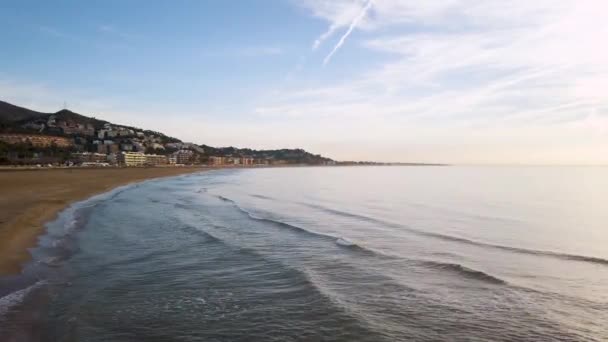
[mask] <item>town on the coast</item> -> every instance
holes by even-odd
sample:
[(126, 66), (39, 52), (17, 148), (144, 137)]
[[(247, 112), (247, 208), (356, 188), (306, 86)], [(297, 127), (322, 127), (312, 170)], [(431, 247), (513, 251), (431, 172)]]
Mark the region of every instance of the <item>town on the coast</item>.
[(19, 107), (0, 101), (0, 165), (49, 166), (83, 166), (98, 167), (119, 166), (128, 167), (161, 166), (203, 165), (218, 166), (260, 166), (297, 164), (316, 165), (335, 165), (333, 160), (298, 149), (262, 150), (242, 149), (231, 147), (217, 148), (185, 142), (158, 132), (117, 124), (78, 114), (65, 109), (52, 113), (42, 113)]

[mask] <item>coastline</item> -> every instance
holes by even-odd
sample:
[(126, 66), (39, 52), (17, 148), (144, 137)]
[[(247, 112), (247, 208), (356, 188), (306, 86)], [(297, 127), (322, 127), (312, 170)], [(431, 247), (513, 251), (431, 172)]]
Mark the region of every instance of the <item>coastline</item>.
[(55, 218), (59, 212), (75, 202), (109, 191), (114, 188), (155, 178), (168, 177), (197, 172), (210, 170), (210, 168), (195, 167), (182, 167), (176, 168), (159, 167), (155, 168), (112, 168), (104, 169), (100, 168), (82, 169), (40, 169), (0, 170), (0, 189), (2, 189), (0, 199), (0, 276), (18, 274), (21, 270), (23, 264), (31, 259), (28, 249), (35, 246), (40, 235), (44, 233), (45, 224)]
[[(0, 276), (6, 276), (20, 274), (23, 265), (31, 259), (29, 248), (36, 246), (39, 237), (44, 233), (46, 224), (56, 218), (59, 213), (73, 203), (107, 192), (115, 188), (151, 179), (176, 176), (184, 174), (221, 169), (242, 168), (237, 166), (219, 166), (155, 167), (129, 168), (49, 168), (21, 167), (0, 167)], [(299, 164), (291, 165), (262, 166), (263, 168), (302, 167), (341, 167), (339, 166), (315, 166)]]

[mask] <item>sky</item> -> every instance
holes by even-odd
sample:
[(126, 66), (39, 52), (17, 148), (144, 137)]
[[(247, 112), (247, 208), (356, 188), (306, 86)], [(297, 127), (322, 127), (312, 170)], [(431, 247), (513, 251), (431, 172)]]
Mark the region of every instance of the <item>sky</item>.
[(608, 1), (601, 0), (261, 0), (147, 1), (141, 0), (61, 1), (0, 0), (0, 100), (49, 113), (64, 108), (113, 122), (158, 130), (186, 141), (209, 145), (260, 148), (301, 148), (339, 160), (365, 160), (395, 162), (434, 162), (464, 164), (535, 164), (586, 165), (608, 164)]

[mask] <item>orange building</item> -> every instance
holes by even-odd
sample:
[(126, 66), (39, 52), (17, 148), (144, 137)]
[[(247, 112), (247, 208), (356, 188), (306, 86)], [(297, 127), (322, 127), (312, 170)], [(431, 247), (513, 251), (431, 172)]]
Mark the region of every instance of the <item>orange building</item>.
[(15, 134), (0, 134), (0, 140), (9, 144), (30, 143), (34, 146), (41, 147), (49, 147), (54, 144), (59, 147), (70, 147), (74, 146), (73, 140), (68, 138), (55, 136), (41, 135)]

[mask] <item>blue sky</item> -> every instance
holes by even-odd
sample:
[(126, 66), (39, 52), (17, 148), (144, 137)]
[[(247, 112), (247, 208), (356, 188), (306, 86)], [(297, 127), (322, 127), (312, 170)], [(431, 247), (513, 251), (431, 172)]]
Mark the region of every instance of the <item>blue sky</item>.
[(230, 145), (260, 148), (300, 147), (338, 159), (469, 163), (566, 164), (608, 164), (608, 49), (602, 43), (608, 36), (608, 21), (604, 20), (608, 5), (600, 0), (522, 1), (430, 0), (426, 1), (380, 0), (134, 1), (91, 2), (73, 1), (0, 1), (0, 42), (0, 99), (42, 111), (58, 111), (66, 100), (70, 109), (116, 122), (160, 130), (184, 140), (221, 146)]

